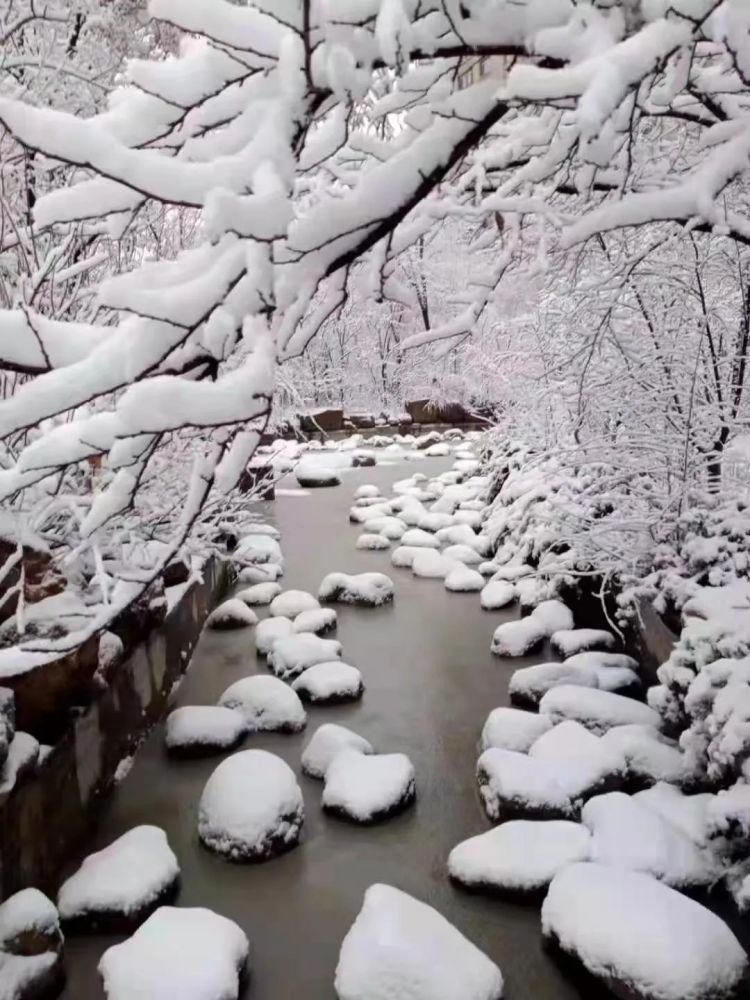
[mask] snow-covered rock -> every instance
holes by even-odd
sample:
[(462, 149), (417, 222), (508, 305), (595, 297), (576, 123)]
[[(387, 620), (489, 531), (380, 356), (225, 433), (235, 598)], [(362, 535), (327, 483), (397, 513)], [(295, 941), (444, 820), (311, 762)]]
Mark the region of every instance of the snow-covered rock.
[(480, 573), (468, 566), (464, 566), (458, 565), (445, 576), (445, 588), (450, 591), (455, 592), (479, 592), (484, 586), (484, 579)]
[[(480, 599), (481, 607), (486, 610), (495, 610), (503, 608), (512, 603), (516, 598), (516, 589), (514, 585), (507, 581), (498, 580), (496, 581), (491, 580), (484, 585), (480, 595)], [(480, 565), (480, 573), (482, 568)]]
[(424, 451), (425, 456), (429, 458), (438, 457), (444, 457), (450, 455), (450, 446), (444, 442), (438, 442), (428, 446)]
[(448, 869), (452, 878), (469, 888), (516, 894), (537, 892), (547, 887), (554, 876), (566, 865), (589, 859), (591, 837), (587, 828), (581, 824), (563, 820), (537, 821), (514, 820), (503, 824), (457, 845), (451, 852), (448, 859)]
[(0, 768), (0, 800), (14, 789), (17, 783), (36, 770), (39, 761), (40, 745), (36, 738), (25, 732), (16, 730), (7, 749), (7, 755), (4, 762)]
[(325, 576), (319, 588), (318, 597), (323, 601), (368, 606), (378, 606), (392, 601), (394, 596), (394, 583), (387, 575), (380, 573), (363, 573), (352, 575), (336, 572)]
[(446, 547), (443, 551), (443, 555), (447, 558), (451, 559), (468, 566), (477, 566), (483, 561), (482, 557), (473, 546), (462, 544), (454, 544)]
[(415, 775), (413, 765), (407, 756), (401, 753), (364, 755), (356, 750), (344, 750), (332, 760), (326, 773), (322, 800), (323, 808), (334, 815), (359, 823), (374, 823), (392, 816), (410, 804), (415, 798)]
[(170, 754), (182, 756), (199, 756), (235, 748), (243, 739), (247, 731), (247, 722), (242, 714), (233, 709), (220, 706), (185, 706), (176, 709), (167, 717), (165, 733), (165, 746)]
[(239, 584), (247, 585), (253, 585), (274, 582), (281, 576), (283, 576), (283, 566), (279, 561), (262, 565), (247, 566), (239, 570), (238, 577)]
[(275, 677), (264, 675), (255, 675), (238, 680), (228, 687), (220, 697), (218, 705), (236, 710), (243, 716), (250, 732), (264, 731), (297, 732), (306, 726), (306, 713), (298, 696), (287, 684)]
[(423, 530), (431, 532), (436, 532), (442, 528), (449, 527), (454, 524), (454, 515), (447, 513), (429, 511), (421, 516), (417, 522), (417, 527)]
[(687, 777), (687, 767), (684, 755), (676, 744), (665, 737), (650, 726), (639, 724), (615, 726), (603, 735), (604, 742), (621, 752), (627, 764), (630, 777), (638, 781), (647, 783), (664, 781), (679, 782)]
[(598, 678), (596, 672), (590, 669), (571, 667), (564, 663), (552, 661), (517, 669), (511, 676), (509, 683), (509, 695), (513, 704), (532, 708), (537, 706), (544, 695), (554, 687), (563, 684), (598, 688)]
[(257, 583), (242, 590), (236, 594), (236, 598), (251, 606), (262, 606), (269, 605), (276, 596), (281, 593), (281, 587), (278, 583), (269, 581)]
[(376, 485), (370, 484), (362, 484), (356, 488), (354, 495), (355, 499), (363, 499), (378, 498), (380, 495), (380, 490)]
[(281, 758), (264, 750), (252, 749), (233, 754), (220, 763), (209, 778), (204, 788), (199, 805), (198, 830), (202, 843), (214, 851), (238, 861), (260, 861), (269, 859), (295, 846), (298, 842), (304, 815), (302, 795), (293, 772)]
[(339, 485), (341, 481), (339, 472), (333, 468), (329, 468), (317, 463), (301, 461), (296, 467), (295, 474), (298, 484), (305, 489), (314, 488), (331, 487)]
[(565, 658), (570, 657), (581, 652), (595, 650), (610, 651), (616, 644), (615, 636), (611, 632), (602, 629), (584, 628), (561, 629), (551, 635), (551, 646), (554, 651)]
[(262, 619), (256, 627), (254, 636), (257, 651), (260, 655), (267, 656), (278, 639), (290, 636), (294, 633), (294, 625), (291, 620), (283, 617)]
[(292, 684), (293, 690), (297, 692), (302, 700), (315, 704), (335, 704), (360, 699), (364, 690), (362, 675), (358, 669), (340, 661), (328, 661), (316, 664), (304, 670)]
[(637, 799), (618, 791), (593, 797), (582, 807), (581, 820), (592, 833), (590, 859), (613, 867), (644, 872), (676, 888), (687, 889), (709, 885), (717, 879), (718, 869), (714, 858), (659, 814)]
[(461, 544), (473, 547), (476, 551), (481, 552), (484, 548), (485, 540), (476, 534), (470, 526), (463, 524), (453, 524), (447, 527), (441, 528), (437, 531), (437, 537), (441, 545), (456, 545)]
[(374, 533), (365, 532), (358, 537), (356, 544), (356, 548), (360, 550), (375, 551), (381, 551), (389, 549), (392, 543), (385, 535)]
[(255, 625), (258, 620), (257, 616), (244, 600), (237, 598), (230, 598), (218, 606), (206, 619), (206, 627), (211, 629), (224, 630), (242, 628)]
[(180, 873), (178, 862), (168, 843), (164, 831), (152, 825), (141, 825), (128, 831), (106, 847), (86, 857), (78, 870), (65, 881), (59, 890), (57, 903), (61, 919), (91, 928), (120, 929), (137, 926), (158, 906), (175, 891)]
[(440, 549), (440, 542), (434, 533), (429, 532), (419, 528), (411, 528), (404, 533), (400, 540), (400, 544), (406, 546), (420, 548), (429, 548)]
[(290, 619), (294, 619), (301, 613), (305, 611), (316, 610), (320, 608), (319, 601), (310, 593), (300, 590), (286, 590), (277, 595), (271, 602), (269, 609), (270, 615), (274, 617), (284, 617)]
[(363, 526), (364, 532), (372, 534), (380, 534), (393, 541), (398, 540), (402, 537), (406, 530), (406, 524), (399, 518), (387, 515), (376, 517), (370, 517), (365, 520)]
[(491, 646), (491, 652), (497, 656), (508, 657), (516, 657), (525, 655), (531, 652), (543, 643), (547, 634), (545, 628), (531, 616), (514, 621), (506, 622), (498, 626), (493, 635)]
[(245, 971), (249, 948), (246, 935), (236, 923), (207, 909), (161, 907), (126, 941), (107, 948), (98, 966), (107, 1000), (178, 1000), (236, 1000)]
[(294, 619), (293, 625), (295, 633), (303, 633), (307, 632), (319, 635), (329, 632), (335, 629), (337, 625), (337, 612), (331, 608), (319, 608), (301, 612)]
[(552, 727), (552, 721), (548, 716), (508, 707), (499, 707), (490, 712), (484, 725), (481, 736), (481, 745), (484, 750), (494, 747), (525, 753), (530, 749), (534, 742)]
[(391, 555), (391, 562), (394, 567), (401, 568), (411, 568), (415, 557), (422, 550), (418, 547), (400, 545), (394, 549)]
[(445, 579), (449, 572), (456, 568), (460, 568), (462, 564), (448, 558), (441, 553), (434, 549), (425, 548), (417, 551), (411, 563), (411, 568), (414, 575), (421, 578), (432, 579)]
[(335, 988), (339, 1000), (499, 1000), (503, 991), (503, 981), (500, 969), (433, 908), (390, 886), (375, 884), (367, 890), (362, 908), (342, 944), (335, 979)]
[(370, 742), (348, 728), (332, 723), (320, 725), (303, 751), (301, 762), (303, 772), (313, 778), (325, 778), (329, 765), (338, 754), (345, 750), (353, 750), (365, 754), (372, 754), (374, 750)]
[(722, 920), (703, 906), (640, 872), (622, 871), (592, 862), (569, 865), (554, 877), (542, 908), (542, 932), (548, 944), (581, 963), (588, 972), (600, 978), (619, 995), (655, 1000), (729, 1000), (747, 971), (746, 953)]
[(281, 548), (276, 538), (261, 532), (245, 535), (238, 543), (233, 553), (233, 558), (241, 563), (248, 563), (263, 566), (268, 563), (283, 564), (283, 557)]
[(545, 636), (550, 636), (556, 632), (563, 630), (569, 630), (573, 628), (574, 622), (572, 611), (560, 600), (553, 599), (542, 601), (536, 605), (531, 616), (538, 625), (545, 630)]
[(570, 719), (578, 721), (594, 732), (603, 732), (615, 726), (631, 724), (642, 724), (658, 729), (661, 721), (659, 714), (645, 704), (617, 694), (597, 689), (570, 685), (555, 686), (545, 694), (540, 702), (540, 711), (547, 713), (556, 721)]
[(316, 664), (334, 660), (341, 656), (342, 646), (338, 640), (322, 638), (312, 633), (296, 633), (276, 640), (268, 655), (268, 665), (275, 675), (285, 680), (292, 679)]
[(593, 650), (578, 653), (566, 658), (565, 662), (568, 666), (586, 668), (594, 668), (600, 670), (608, 668), (615, 669), (629, 669), (637, 673), (639, 669), (639, 663), (627, 654)]
[(0, 996), (5, 1000), (47, 1000), (58, 995), (64, 985), (63, 961), (63, 940), (56, 908), (46, 896), (35, 888), (27, 888), (16, 893), (0, 904)]
[(655, 812), (699, 846), (706, 846), (709, 839), (709, 811), (717, 796), (711, 793), (684, 794), (677, 786), (661, 781), (649, 788), (635, 793), (633, 799)]

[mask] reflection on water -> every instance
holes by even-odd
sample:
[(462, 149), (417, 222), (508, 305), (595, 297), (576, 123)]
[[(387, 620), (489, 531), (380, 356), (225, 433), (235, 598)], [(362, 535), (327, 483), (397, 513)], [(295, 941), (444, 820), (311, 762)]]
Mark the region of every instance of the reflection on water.
[[(448, 594), (440, 581), (414, 580), (408, 571), (391, 569), (388, 554), (357, 551), (354, 546), (359, 529), (346, 521), (354, 486), (372, 481), (388, 491), (392, 483), (417, 469), (432, 474), (446, 468), (446, 460), (425, 460), (419, 463), (355, 470), (345, 475), (341, 486), (302, 496), (282, 496), (268, 508), (281, 531), (286, 564), (285, 586), (315, 590), (326, 572), (388, 571), (396, 583), (396, 603), (384, 609), (340, 609), (338, 635), (344, 646), (344, 659), (361, 669), (367, 686), (363, 700), (355, 705), (310, 709), (307, 732), (293, 736), (251, 736), (245, 744), (278, 752), (299, 775), (307, 807), (301, 847), (265, 865), (243, 866), (226, 863), (199, 846), (196, 833), (197, 805), (204, 782), (220, 759), (172, 762), (163, 755), (161, 726), (140, 750), (133, 769), (107, 806), (93, 850), (140, 822), (163, 826), (182, 867), (181, 905), (204, 905), (237, 921), (249, 935), (253, 980), (248, 993), (256, 1000), (331, 1000), (339, 944), (360, 908), (364, 890), (375, 881), (390, 883), (433, 905), (499, 964), (506, 979), (506, 995), (531, 1000), (562, 1000), (579, 995), (541, 949), (538, 907), (514, 905), (467, 894), (451, 886), (444, 871), (447, 854), (458, 841), (487, 828), (475, 791), (474, 775), (479, 731), (490, 708), (507, 703), (507, 681), (513, 668), (540, 658), (505, 663), (489, 655), (491, 630), (514, 612), (482, 612), (477, 595)], [(321, 783), (300, 775), (299, 754), (315, 727), (328, 720), (348, 725), (369, 739), (379, 751), (405, 751), (416, 765), (418, 798), (416, 807), (379, 827), (361, 828), (324, 816), (320, 808)], [(226, 686), (244, 675), (266, 670), (256, 659), (250, 632), (204, 634), (175, 702), (181, 704), (214, 703)], [(119, 938), (91, 936), (68, 939), (66, 1000), (87, 1000), (103, 996), (95, 967), (103, 950)]]

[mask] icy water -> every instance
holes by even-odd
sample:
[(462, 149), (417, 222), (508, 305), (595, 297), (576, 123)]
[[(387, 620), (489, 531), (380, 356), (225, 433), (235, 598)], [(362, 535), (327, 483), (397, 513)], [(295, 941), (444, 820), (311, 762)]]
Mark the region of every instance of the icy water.
[[(367, 686), (362, 701), (353, 705), (310, 709), (307, 731), (294, 736), (270, 735), (248, 737), (245, 747), (263, 747), (282, 756), (299, 776), (307, 811), (301, 846), (283, 857), (261, 865), (234, 865), (200, 847), (196, 831), (197, 808), (203, 785), (221, 758), (173, 762), (164, 755), (162, 727), (158, 727), (139, 751), (132, 769), (107, 806), (91, 850), (98, 849), (138, 823), (162, 826), (183, 870), (179, 906), (205, 906), (235, 920), (247, 933), (251, 948), (251, 983), (246, 995), (253, 1000), (334, 1000), (333, 980), (340, 944), (361, 906), (364, 890), (375, 881), (393, 884), (437, 908), (501, 967), (506, 981), (505, 996), (519, 1000), (564, 1000), (581, 995), (541, 948), (539, 908), (502, 902), (459, 890), (448, 881), (444, 864), (453, 845), (488, 828), (477, 797), (474, 776), (479, 734), (489, 709), (507, 703), (507, 683), (512, 670), (541, 657), (504, 662), (489, 655), (493, 627), (516, 613), (482, 612), (477, 595), (449, 594), (440, 581), (414, 579), (409, 571), (391, 568), (388, 553), (361, 552), (354, 549), (359, 527), (347, 523), (353, 489), (362, 482), (376, 483), (387, 494), (393, 482), (418, 470), (433, 475), (448, 467), (447, 459), (352, 470), (337, 488), (314, 491), (308, 496), (281, 496), (267, 509), (280, 530), (286, 563), (285, 586), (315, 591), (326, 572), (386, 571), (396, 582), (395, 604), (381, 609), (339, 608), (339, 633), (344, 659), (361, 669)], [(330, 721), (346, 724), (368, 738), (379, 752), (406, 751), (416, 767), (418, 800), (404, 815), (377, 826), (360, 828), (323, 815), (320, 806), (321, 783), (300, 774), (301, 750), (319, 724)], [(211, 704), (235, 679), (267, 669), (256, 657), (250, 630), (204, 634), (174, 704)], [(104, 948), (121, 939), (114, 936), (81, 936), (68, 939), (66, 1000), (87, 1000), (104, 997), (96, 967)]]

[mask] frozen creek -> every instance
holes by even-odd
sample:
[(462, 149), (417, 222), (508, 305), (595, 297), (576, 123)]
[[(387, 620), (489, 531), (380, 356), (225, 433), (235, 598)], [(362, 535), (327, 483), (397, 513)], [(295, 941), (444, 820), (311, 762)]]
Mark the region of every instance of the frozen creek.
[[(306, 801), (301, 847), (264, 865), (234, 865), (200, 847), (196, 833), (197, 809), (203, 786), (221, 757), (173, 762), (165, 755), (163, 726), (157, 727), (137, 755), (134, 766), (106, 808), (96, 839), (83, 852), (90, 853), (140, 823), (162, 826), (180, 862), (182, 874), (178, 906), (205, 906), (237, 922), (249, 937), (253, 980), (246, 994), (254, 1000), (334, 1000), (333, 978), (341, 943), (361, 907), (364, 891), (375, 881), (393, 885), (432, 905), (503, 969), (506, 997), (563, 1000), (581, 995), (542, 948), (538, 905), (523, 906), (471, 894), (454, 887), (447, 877), (446, 860), (454, 845), (489, 828), (478, 799), (474, 777), (481, 728), (490, 709), (508, 703), (508, 679), (516, 668), (546, 659), (545, 650), (532, 657), (502, 660), (490, 655), (490, 640), (494, 627), (517, 616), (517, 609), (483, 612), (476, 594), (449, 593), (441, 580), (419, 579), (390, 565), (390, 552), (361, 551), (355, 547), (360, 528), (346, 520), (354, 489), (363, 482), (374, 483), (387, 495), (393, 482), (417, 470), (431, 476), (449, 467), (445, 458), (351, 470), (342, 476), (342, 485), (301, 495), (282, 495), (263, 513), (280, 528), (286, 564), (283, 586), (316, 591), (325, 573), (386, 571), (396, 583), (395, 603), (367, 610), (338, 605), (338, 637), (349, 661), (362, 670), (367, 688), (361, 701), (338, 706), (310, 708), (306, 731), (292, 735), (263, 733), (248, 737), (243, 747), (268, 749), (285, 759), (297, 775)], [(382, 751), (408, 753), (417, 771), (417, 805), (378, 827), (358, 827), (324, 815), (320, 804), (321, 784), (301, 774), (300, 753), (316, 728), (325, 721), (350, 726)], [(212, 704), (230, 684), (251, 672), (267, 674), (267, 666), (255, 657), (251, 631), (205, 631), (188, 673), (175, 698), (175, 705)], [(104, 996), (96, 966), (104, 949), (122, 938), (111, 935), (70, 936), (66, 942), (67, 1000), (100, 1000)]]

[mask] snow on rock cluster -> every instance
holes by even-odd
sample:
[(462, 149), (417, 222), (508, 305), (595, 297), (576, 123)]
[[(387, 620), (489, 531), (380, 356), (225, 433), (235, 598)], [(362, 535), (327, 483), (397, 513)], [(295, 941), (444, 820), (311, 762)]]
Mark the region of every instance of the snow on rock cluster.
[(7, 1000), (32, 1000), (56, 997), (64, 984), (63, 950), (64, 943), (58, 912), (49, 898), (36, 888), (28, 888), (15, 893), (0, 904), (0, 995)]

